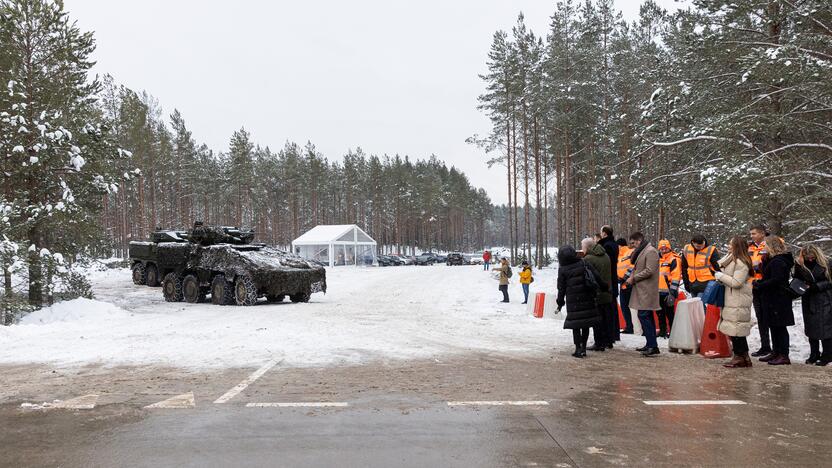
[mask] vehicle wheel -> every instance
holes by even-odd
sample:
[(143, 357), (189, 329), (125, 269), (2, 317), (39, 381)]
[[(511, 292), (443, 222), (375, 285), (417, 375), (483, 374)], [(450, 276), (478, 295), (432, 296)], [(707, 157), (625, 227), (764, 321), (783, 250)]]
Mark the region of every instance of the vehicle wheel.
[(201, 287), (200, 287), (198, 278), (194, 275), (190, 274), (190, 275), (185, 276), (182, 282), (182, 287), (184, 300), (189, 303), (199, 303), (205, 301), (205, 295)]
[(132, 275), (133, 283), (137, 285), (145, 285), (147, 281), (146, 270), (145, 266), (141, 263), (135, 263), (132, 268)]
[(230, 305), (235, 303), (234, 298), (234, 291), (233, 284), (225, 279), (225, 275), (219, 274), (213, 277), (211, 285), (211, 303), (217, 305)]
[(159, 271), (155, 264), (150, 263), (146, 267), (146, 285), (152, 287), (156, 287), (160, 285)]
[(291, 302), (296, 303), (304, 303), (309, 302), (310, 298), (311, 298), (311, 294), (307, 293), (298, 293), (300, 294), (295, 294), (290, 296), (290, 298)]
[(273, 303), (280, 303), (284, 301), (285, 297), (285, 295), (267, 295), (267, 298), (268, 302)]
[(163, 286), (163, 296), (167, 302), (181, 302), (183, 299), (183, 280), (181, 276), (171, 272), (166, 275), (163, 281), (162, 288)]
[(247, 275), (241, 275), (236, 278), (234, 287), (236, 303), (237, 305), (246, 306), (256, 305), (257, 300), (257, 293), (256, 286), (252, 278)]

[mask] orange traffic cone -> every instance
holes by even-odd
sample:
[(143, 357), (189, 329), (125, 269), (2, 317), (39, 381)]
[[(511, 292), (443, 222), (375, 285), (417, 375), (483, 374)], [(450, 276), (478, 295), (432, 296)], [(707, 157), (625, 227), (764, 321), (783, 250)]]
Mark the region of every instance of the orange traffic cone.
[(541, 292), (537, 292), (535, 296), (533, 314), (535, 318), (543, 318), (544, 312), (545, 297), (545, 293)]
[(679, 291), (675, 302), (674, 305), (674, 311), (679, 302), (687, 299), (686, 294), (683, 292), (685, 291)]
[(727, 336), (717, 330), (717, 326), (719, 321), (721, 312), (719, 308), (709, 304), (707, 310), (702, 338), (701, 337), (700, 354), (707, 358), (726, 358), (731, 356), (731, 350)]
[(623, 330), (624, 329), (626, 329), (627, 325), (627, 323), (624, 317), (620, 303), (618, 305), (619, 324), (619, 328)]

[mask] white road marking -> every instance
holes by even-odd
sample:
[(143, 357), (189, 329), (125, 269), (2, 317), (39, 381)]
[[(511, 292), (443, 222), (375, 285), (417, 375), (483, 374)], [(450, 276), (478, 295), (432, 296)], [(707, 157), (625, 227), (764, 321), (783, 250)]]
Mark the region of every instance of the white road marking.
[(449, 406), (547, 406), (550, 404), (546, 401), (450, 401), (446, 403)]
[(744, 405), (748, 403), (738, 400), (664, 400), (662, 401), (644, 401), (645, 404), (650, 405), (662, 406), (663, 405)]
[(195, 408), (195, 398), (193, 392), (190, 392), (185, 394), (175, 396), (167, 399), (144, 407), (146, 409), (164, 408), (169, 409), (178, 409)]
[(280, 362), (282, 362), (282, 358), (280, 361), (276, 360), (271, 360), (249, 376), (236, 386), (214, 401), (215, 404), (220, 404), (225, 403), (233, 398), (244, 390), (263, 375)]
[(94, 409), (97, 403), (98, 395), (90, 394), (63, 401), (57, 400), (51, 403), (34, 404), (26, 403), (21, 404), (21, 407), (27, 409)]
[(282, 403), (250, 403), (246, 404), (246, 407), (285, 407), (289, 408), (298, 407), (347, 407), (350, 405), (345, 402), (286, 402)]

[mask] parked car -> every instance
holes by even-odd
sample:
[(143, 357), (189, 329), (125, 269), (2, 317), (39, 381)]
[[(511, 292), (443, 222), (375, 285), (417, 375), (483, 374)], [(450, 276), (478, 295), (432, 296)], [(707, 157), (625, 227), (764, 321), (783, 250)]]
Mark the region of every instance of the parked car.
[(390, 257), (385, 255), (380, 255), (378, 256), (377, 257), (377, 262), (380, 267), (394, 266), (393, 265), (393, 263)]
[(463, 265), (469, 263), (465, 258), (463, 254), (458, 252), (452, 252), (447, 255), (446, 263), (448, 266), (455, 265)]
[(432, 265), (436, 263), (436, 254), (429, 252), (425, 252), (415, 257), (415, 265)]
[(440, 254), (436, 254), (435, 257), (435, 263), (446, 263), (448, 259), (448, 256), (446, 255)]
[(410, 257), (399, 254), (395, 254), (397, 255), (393, 255), (393, 256), (402, 261), (404, 265), (413, 265), (414, 261), (413, 257)]
[(466, 254), (465, 255), (466, 259), (468, 259), (468, 263), (472, 265), (482, 265), (484, 262), (482, 257), (483, 253), (484, 252), (478, 252), (480, 253)]
[(397, 256), (393, 255), (389, 255), (388, 257), (391, 261), (394, 266), (402, 266), (405, 264), (404, 260)]

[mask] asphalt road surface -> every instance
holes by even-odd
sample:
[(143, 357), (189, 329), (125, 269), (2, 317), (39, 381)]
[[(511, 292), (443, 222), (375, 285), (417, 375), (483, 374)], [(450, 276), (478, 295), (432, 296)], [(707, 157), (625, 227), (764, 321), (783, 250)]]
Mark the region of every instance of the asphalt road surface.
[(803, 364), (776, 368), (762, 364), (746, 370), (724, 370), (719, 363), (694, 355), (641, 358), (632, 350), (620, 349), (576, 360), (560, 349), (543, 359), (487, 354), (412, 362), (390, 361), (357, 366), (313, 369), (288, 368), (277, 359), (244, 368), (205, 373), (158, 367), (85, 368), (71, 373), (43, 366), (0, 366), (0, 466), (111, 467), (340, 466), (452, 466), (467, 467), (540, 466), (567, 467), (622, 466), (832, 466), (832, 371)]

